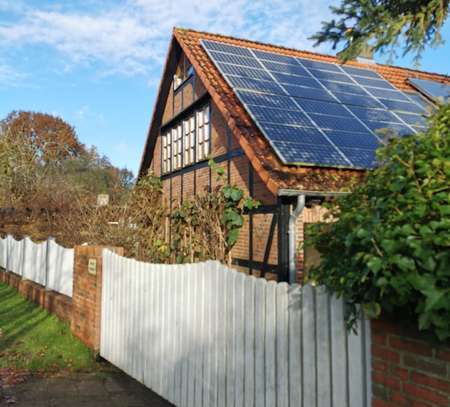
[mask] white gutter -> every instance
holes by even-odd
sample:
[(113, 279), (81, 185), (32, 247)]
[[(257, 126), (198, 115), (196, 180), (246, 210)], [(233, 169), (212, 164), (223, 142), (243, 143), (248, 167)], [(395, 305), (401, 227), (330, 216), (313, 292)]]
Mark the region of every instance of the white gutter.
[(289, 233), (289, 283), (292, 284), (296, 283), (297, 278), (296, 255), (296, 226), (297, 220), (303, 210), (305, 206), (305, 194), (301, 194), (297, 196), (297, 203), (289, 218), (288, 235)]
[(296, 283), (296, 276), (297, 272), (296, 265), (296, 225), (298, 217), (300, 216), (305, 206), (306, 197), (336, 197), (350, 194), (347, 192), (323, 191), (294, 190), (296, 189), (281, 189), (277, 192), (279, 196), (292, 197), (297, 197), (297, 204), (293, 211), (290, 215), (288, 228), (289, 240), (289, 283)]

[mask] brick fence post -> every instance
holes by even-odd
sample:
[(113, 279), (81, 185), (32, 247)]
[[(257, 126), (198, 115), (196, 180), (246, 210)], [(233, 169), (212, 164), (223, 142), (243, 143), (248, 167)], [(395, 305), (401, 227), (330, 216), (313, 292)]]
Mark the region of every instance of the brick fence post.
[(72, 301), (72, 314), (71, 329), (73, 333), (89, 347), (95, 351), (99, 351), (100, 345), (101, 313), (102, 272), (102, 253), (103, 249), (107, 248), (122, 256), (123, 254), (123, 248), (98, 246), (76, 246), (74, 256), (73, 292)]

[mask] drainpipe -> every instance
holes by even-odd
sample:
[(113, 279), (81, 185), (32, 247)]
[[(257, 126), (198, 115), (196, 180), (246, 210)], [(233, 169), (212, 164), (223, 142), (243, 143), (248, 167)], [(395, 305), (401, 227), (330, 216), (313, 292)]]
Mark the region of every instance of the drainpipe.
[(296, 206), (292, 212), (289, 217), (289, 225), (288, 229), (289, 239), (289, 283), (292, 284), (296, 282), (296, 276), (297, 272), (296, 267), (296, 226), (297, 220), (300, 215), (305, 207), (305, 194), (299, 194), (297, 197), (297, 202)]

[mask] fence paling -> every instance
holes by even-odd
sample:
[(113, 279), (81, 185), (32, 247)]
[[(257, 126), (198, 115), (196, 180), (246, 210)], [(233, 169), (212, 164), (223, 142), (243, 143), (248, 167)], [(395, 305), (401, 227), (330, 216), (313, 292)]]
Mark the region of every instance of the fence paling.
[(348, 333), (345, 327), (342, 301), (331, 295), (323, 287), (303, 286), (289, 286), (285, 283), (270, 282), (230, 270), (216, 262), (182, 265), (155, 265), (138, 262), (104, 251), (102, 310), (101, 355), (176, 405), (201, 407), (252, 406), (281, 407), (318, 405), (335, 406), (370, 406), (370, 361), (368, 357), (370, 328), (365, 321), (360, 321), (360, 334)]
[(74, 259), (74, 250), (65, 248), (59, 245), (50, 237), (46, 242), (36, 243), (27, 237), (19, 241), (9, 235), (5, 238), (0, 238), (0, 267), (10, 272), (17, 274), (23, 278), (44, 286), (49, 289), (71, 297), (72, 295)]

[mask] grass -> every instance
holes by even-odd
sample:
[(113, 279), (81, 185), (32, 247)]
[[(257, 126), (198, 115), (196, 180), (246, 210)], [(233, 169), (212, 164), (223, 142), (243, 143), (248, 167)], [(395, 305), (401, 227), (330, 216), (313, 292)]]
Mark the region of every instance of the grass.
[(101, 369), (100, 365), (96, 363), (94, 353), (76, 338), (72, 334), (68, 325), (60, 321), (54, 316), (21, 297), (15, 290), (4, 284), (0, 283), (0, 368), (22, 369), (32, 372), (54, 372), (59, 370), (68, 369), (72, 371), (97, 371)]

